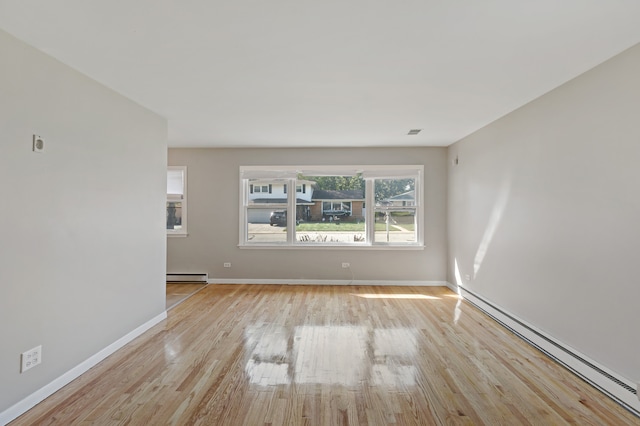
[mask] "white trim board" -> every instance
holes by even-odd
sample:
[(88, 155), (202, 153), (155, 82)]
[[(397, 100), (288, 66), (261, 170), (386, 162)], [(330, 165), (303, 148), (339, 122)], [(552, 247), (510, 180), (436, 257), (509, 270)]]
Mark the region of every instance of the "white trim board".
[(446, 286), (449, 284), (445, 281), (433, 281), (411, 280), (330, 280), (296, 279), (236, 279), (210, 278), (207, 284), (258, 284), (289, 285), (346, 285), (369, 286), (414, 286), (418, 287), (425, 286)]
[(447, 281), (445, 285), (452, 291), (458, 294), (460, 294), (460, 291), (458, 287), (448, 282)]
[(618, 403), (633, 414), (640, 417), (640, 402), (638, 394), (638, 385), (614, 372), (573, 348), (561, 342), (534, 326), (512, 314), (476, 293), (463, 287), (448, 283), (447, 286), (503, 326), (593, 386)]
[(0, 425), (4, 425), (15, 419), (69, 383), (130, 342), (160, 322), (167, 318), (167, 312), (165, 311), (139, 326), (119, 339), (71, 369), (43, 387), (29, 395), (4, 411), (0, 413)]

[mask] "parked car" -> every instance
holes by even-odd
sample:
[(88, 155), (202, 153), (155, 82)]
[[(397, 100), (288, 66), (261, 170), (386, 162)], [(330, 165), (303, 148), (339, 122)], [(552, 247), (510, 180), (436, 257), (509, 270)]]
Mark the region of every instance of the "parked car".
[(270, 215), (270, 225), (273, 226), (278, 225), (282, 226), (286, 226), (287, 222), (287, 212), (285, 211), (272, 211)]
[(350, 212), (349, 211), (341, 210), (325, 210), (323, 213), (323, 220), (339, 221), (340, 220), (348, 216), (350, 216)]

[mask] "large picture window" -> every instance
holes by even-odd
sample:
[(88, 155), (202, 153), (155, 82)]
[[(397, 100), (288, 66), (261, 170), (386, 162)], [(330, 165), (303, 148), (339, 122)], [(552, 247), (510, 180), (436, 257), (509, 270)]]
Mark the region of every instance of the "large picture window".
[[(240, 168), (241, 207), (240, 212), (240, 247), (333, 247), (338, 246), (361, 247), (423, 248), (421, 191), (424, 166), (315, 166), (311, 167), (273, 166), (248, 166)], [(287, 187), (297, 190), (287, 192)]]

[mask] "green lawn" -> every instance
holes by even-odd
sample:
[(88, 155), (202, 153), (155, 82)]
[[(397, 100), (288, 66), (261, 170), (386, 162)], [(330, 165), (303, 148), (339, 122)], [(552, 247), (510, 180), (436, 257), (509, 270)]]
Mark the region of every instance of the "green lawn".
[[(296, 232), (365, 232), (365, 223), (353, 223), (345, 222), (337, 224), (335, 223), (316, 223), (313, 222), (309, 223), (302, 223), (296, 226)], [(386, 231), (386, 224), (382, 223), (375, 223), (375, 231)], [(414, 223), (408, 224), (400, 224), (401, 227), (409, 231), (414, 231)], [(400, 231), (396, 228), (390, 225), (389, 231), (394, 232)]]
[(301, 231), (306, 232), (364, 232), (365, 228), (365, 223), (339, 223), (339, 224), (327, 222), (321, 223), (309, 222), (311, 223), (302, 223), (296, 226), (296, 231), (299, 232)]

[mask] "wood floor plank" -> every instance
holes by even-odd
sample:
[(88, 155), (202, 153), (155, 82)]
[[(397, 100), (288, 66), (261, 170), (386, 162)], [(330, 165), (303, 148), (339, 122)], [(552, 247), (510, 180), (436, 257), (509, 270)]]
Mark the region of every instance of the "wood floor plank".
[(206, 283), (166, 283), (166, 308), (168, 309), (176, 305), (185, 300), (192, 295), (206, 286)]
[(278, 285), (208, 285), (171, 309), (165, 320), (14, 421), (11, 425), (271, 425), (564, 425), (640, 425), (640, 420), (443, 287), (296, 286)]

